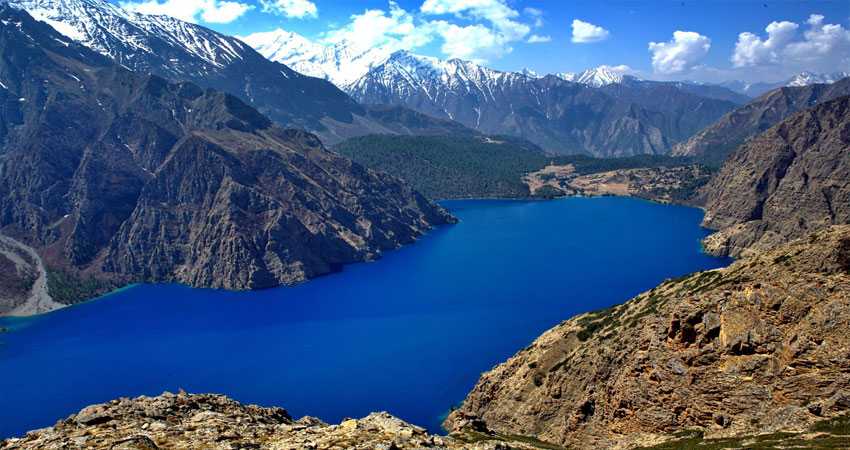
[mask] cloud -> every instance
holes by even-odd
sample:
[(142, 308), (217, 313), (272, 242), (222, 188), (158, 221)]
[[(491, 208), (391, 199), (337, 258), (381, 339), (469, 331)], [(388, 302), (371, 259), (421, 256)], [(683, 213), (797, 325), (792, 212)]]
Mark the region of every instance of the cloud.
[(545, 35), (541, 35), (533, 34), (528, 38), (527, 43), (544, 43), (551, 42), (552, 39), (551, 36)]
[(771, 68), (775, 72), (791, 73), (802, 70), (830, 72), (847, 69), (850, 65), (850, 32), (840, 24), (824, 24), (824, 15), (812, 14), (806, 22), (807, 26), (801, 37), (798, 31), (801, 25), (787, 21), (770, 23), (765, 29), (768, 39), (763, 39), (755, 34), (747, 32), (739, 34), (731, 60), (734, 66), (761, 69)]
[(540, 28), (543, 27), (544, 23), (543, 17), (545, 13), (540, 9), (531, 7), (527, 7), (523, 9), (523, 13), (534, 21), (532, 25), (536, 28)]
[(765, 30), (768, 34), (768, 38), (764, 41), (756, 35), (748, 32), (740, 33), (731, 59), (734, 67), (744, 67), (778, 62), (782, 52), (795, 36), (800, 25), (792, 22), (784, 21), (770, 23)]
[(263, 12), (270, 12), (278, 14), (288, 18), (296, 18), (300, 19), (307, 18), (318, 18), (318, 9), (315, 3), (309, 0), (260, 0)]
[(401, 50), (411, 50), (428, 44), (434, 39), (436, 31), (434, 26), (427, 24), (416, 25), (413, 15), (401, 8), (394, 2), (389, 2), (389, 11), (377, 9), (367, 10), (360, 14), (352, 15), (349, 23), (342, 27), (325, 33), (322, 40), (326, 43), (332, 44), (342, 42), (348, 43), (360, 51), (378, 47), (385, 48), (390, 51)]
[(602, 41), (608, 38), (610, 34), (609, 31), (602, 27), (575, 18), (572, 23), (572, 43), (590, 43)]
[(253, 8), (254, 6), (236, 1), (214, 0), (163, 0), (147, 0), (142, 2), (130, 1), (121, 2), (120, 5), (127, 10), (145, 14), (166, 15), (188, 22), (196, 23), (200, 20), (209, 23), (231, 23)]
[(346, 43), (362, 51), (372, 48), (381, 48), (389, 51), (402, 50), (414, 50), (436, 41), (440, 43), (440, 50), (446, 57), (466, 59), (482, 62), (499, 57), (512, 51), (512, 43), (534, 39), (530, 42), (544, 42), (549, 36), (538, 35), (529, 38), (531, 26), (520, 21), (520, 13), (510, 7), (502, 0), (425, 0), (418, 11), (411, 12), (401, 8), (394, 0), (388, 3), (388, 9), (369, 9), (351, 16), (349, 22), (341, 27), (324, 33), (320, 38), (324, 44)]
[[(419, 11), (425, 15), (451, 15), (459, 19), (470, 21), (487, 21), (489, 26), (479, 23), (464, 26), (450, 23), (443, 20), (432, 21), (428, 23), (434, 27), (444, 40), (443, 52), (452, 57), (482, 60), (493, 56), (497, 57), (512, 51), (510, 43), (524, 40), (531, 30), (530, 26), (517, 20), (520, 16), (519, 12), (511, 8), (502, 0), (425, 0)], [(456, 42), (457, 39), (470, 39), (466, 42)]]
[(667, 42), (649, 42), (649, 50), (652, 54), (652, 65), (655, 72), (663, 74), (675, 74), (690, 71), (706, 56), (711, 46), (711, 40), (707, 37), (693, 31), (674, 31), (673, 39)]

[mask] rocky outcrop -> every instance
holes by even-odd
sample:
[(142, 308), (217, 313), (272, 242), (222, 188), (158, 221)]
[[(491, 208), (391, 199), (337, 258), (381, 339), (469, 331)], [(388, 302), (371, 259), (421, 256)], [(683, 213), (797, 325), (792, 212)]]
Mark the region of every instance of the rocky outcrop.
[(845, 79), (832, 84), (815, 84), (806, 86), (786, 87), (774, 90), (723, 116), (715, 123), (707, 127), (683, 143), (677, 145), (673, 150), (673, 155), (693, 157), (719, 167), (733, 151), (747, 140), (777, 124), (795, 113), (833, 99), (850, 94), (850, 79)]
[(617, 307), (575, 317), (550, 330), (505, 363), (484, 374), (459, 409), (452, 413), (445, 424), (451, 432), (471, 428), (488, 429), (500, 434), (532, 436), (555, 444), (583, 448), (633, 447), (666, 441), (682, 430), (698, 430), (708, 438), (787, 431), (803, 431), (816, 422), (845, 413), (850, 407), (850, 361), (848, 357), (850, 317), (846, 312), (850, 306), (850, 226), (836, 226), (723, 269), (699, 273), (667, 282)]
[(706, 213), (704, 225), (720, 232), (706, 240), (705, 248), (713, 254), (739, 256), (770, 248), (779, 243), (806, 235), (812, 231), (834, 224), (850, 223), (850, 109), (850, 97), (841, 97), (795, 115), (741, 146), (727, 161), (719, 173), (702, 192)]
[(196, 449), (226, 449), (259, 448), (272, 450), (309, 449), (475, 449), (485, 450), (534, 448), (522, 443), (507, 444), (497, 441), (465, 442), (452, 438), (429, 434), (422, 428), (408, 424), (386, 413), (374, 413), (362, 419), (348, 419), (333, 426), (310, 416), (295, 420), (282, 408), (265, 408), (253, 405), (244, 405), (220, 395), (191, 395), (181, 392), (177, 394), (165, 393), (157, 397), (124, 398), (103, 404), (90, 406), (49, 428), (30, 432), (23, 438), (0, 441), (1, 449), (110, 449), (119, 450)]
[(0, 18), (11, 25), (0, 28), (0, 113), (4, 127), (0, 132), (0, 230), (40, 251), (48, 267), (81, 279), (106, 278), (119, 281), (177, 281), (193, 285), (234, 289), (254, 289), (296, 282), (337, 269), (342, 264), (376, 258), (381, 252), (412, 241), (433, 226), (449, 222), (453, 218), (396, 178), (366, 169), (326, 150), (315, 136), (301, 131), (282, 129), (236, 97), (186, 83), (173, 84), (155, 76), (136, 74), (77, 44), (19, 10), (0, 5)]

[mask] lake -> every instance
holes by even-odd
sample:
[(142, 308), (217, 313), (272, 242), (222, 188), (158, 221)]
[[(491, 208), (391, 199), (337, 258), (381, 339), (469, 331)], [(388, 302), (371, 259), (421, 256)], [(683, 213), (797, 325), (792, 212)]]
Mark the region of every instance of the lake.
[(380, 261), (348, 266), (341, 272), (294, 287), (239, 293), (189, 288), (177, 285), (139, 285), (90, 302), (31, 319), (0, 319), (0, 326), (11, 330), (0, 334), (0, 437), (7, 437), (52, 424), (87, 405), (125, 396), (157, 395), (166, 390), (222, 393), (244, 402), (285, 407), (293, 416), (312, 415), (331, 422), (383, 410), (438, 432), (442, 415), (463, 399), (482, 373), (531, 343), (543, 331), (573, 315), (623, 302), (669, 278), (730, 263), (701, 253), (701, 210), (608, 196), (604, 198), (571, 198), (553, 201), (454, 201), (444, 203), (462, 222), (437, 229), (413, 245), (385, 254)]

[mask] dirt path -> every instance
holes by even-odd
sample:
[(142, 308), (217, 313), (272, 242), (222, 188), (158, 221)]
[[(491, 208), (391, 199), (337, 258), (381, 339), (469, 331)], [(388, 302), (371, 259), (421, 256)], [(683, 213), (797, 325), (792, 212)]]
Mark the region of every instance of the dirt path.
[(0, 251), (16, 264), (26, 264), (25, 260), (19, 255), (23, 254), (27, 255), (29, 259), (35, 262), (35, 269), (38, 273), (38, 277), (33, 285), (29, 296), (24, 303), (16, 307), (6, 315), (11, 316), (27, 316), (46, 313), (66, 306), (53, 300), (49, 294), (47, 280), (47, 273), (43, 263), (39, 255), (30, 247), (9, 237), (0, 235), (0, 242), (5, 248), (0, 247)]

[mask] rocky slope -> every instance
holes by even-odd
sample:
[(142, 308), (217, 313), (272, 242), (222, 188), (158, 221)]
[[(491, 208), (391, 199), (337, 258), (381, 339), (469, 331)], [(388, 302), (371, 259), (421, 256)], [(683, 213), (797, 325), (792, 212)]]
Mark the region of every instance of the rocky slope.
[(335, 269), (341, 264), (375, 258), (383, 251), (412, 241), (432, 226), (447, 222), (451, 217), (397, 179), (364, 168), (325, 150), (315, 136), (297, 130), (284, 130), (235, 97), (188, 83), (171, 84), (160, 77), (133, 73), (61, 35), (24, 12), (4, 5), (0, 7), (0, 84), (0, 124), (0, 231), (38, 249), (49, 270), (62, 274), (61, 279), (135, 281), (177, 281), (194, 285), (235, 289), (261, 288), (300, 281)]
[(631, 78), (599, 88), (564, 80), (554, 76), (539, 78), (518, 73), (496, 71), (469, 61), (455, 59), (446, 61), (397, 51), (382, 65), (374, 67), (364, 76), (345, 89), (360, 103), (401, 105), (435, 117), (453, 120), (486, 134), (510, 135), (526, 139), (553, 153), (585, 153), (603, 157), (626, 156), (638, 154), (668, 154), (675, 143), (685, 140), (735, 107), (734, 103), (698, 95), (679, 88), (673, 83), (646, 83)]
[(768, 129), (795, 113), (841, 96), (850, 95), (850, 79), (845, 79), (831, 84), (817, 84), (782, 88), (772, 91), (725, 115), (715, 123), (707, 127), (683, 143), (676, 146), (673, 151), (673, 155), (697, 157), (708, 163), (718, 166), (740, 145), (750, 138)]
[(816, 422), (845, 413), (850, 407), (850, 336), (846, 333), (850, 320), (850, 226), (835, 226), (720, 270), (699, 273), (667, 282), (617, 307), (575, 317), (546, 332), (530, 346), (483, 376), (462, 405), (445, 421), (448, 430), (487, 429), (505, 435), (527, 435), (556, 444), (586, 448), (630, 447), (667, 441), (682, 430), (699, 430), (708, 438), (786, 431), (803, 431)]
[(715, 254), (738, 256), (765, 249), (829, 225), (850, 223), (850, 109), (850, 97), (841, 97), (795, 115), (741, 146), (726, 162), (720, 172), (702, 192), (706, 211), (704, 226), (720, 231), (706, 240), (706, 249)]
[(349, 419), (332, 426), (310, 416), (295, 420), (282, 408), (265, 408), (253, 405), (244, 405), (219, 395), (191, 395), (181, 392), (177, 394), (165, 393), (157, 397), (124, 398), (103, 404), (90, 406), (49, 428), (32, 432), (22, 439), (10, 439), (0, 442), (1, 449), (76, 449), (155, 450), (160, 448), (179, 449), (221, 449), (254, 448), (288, 450), (293, 449), (466, 449), (470, 450), (525, 449), (534, 447), (520, 442), (508, 444), (497, 440), (468, 443), (454, 438), (431, 435), (422, 428), (408, 424), (386, 413), (374, 413), (362, 419)]

